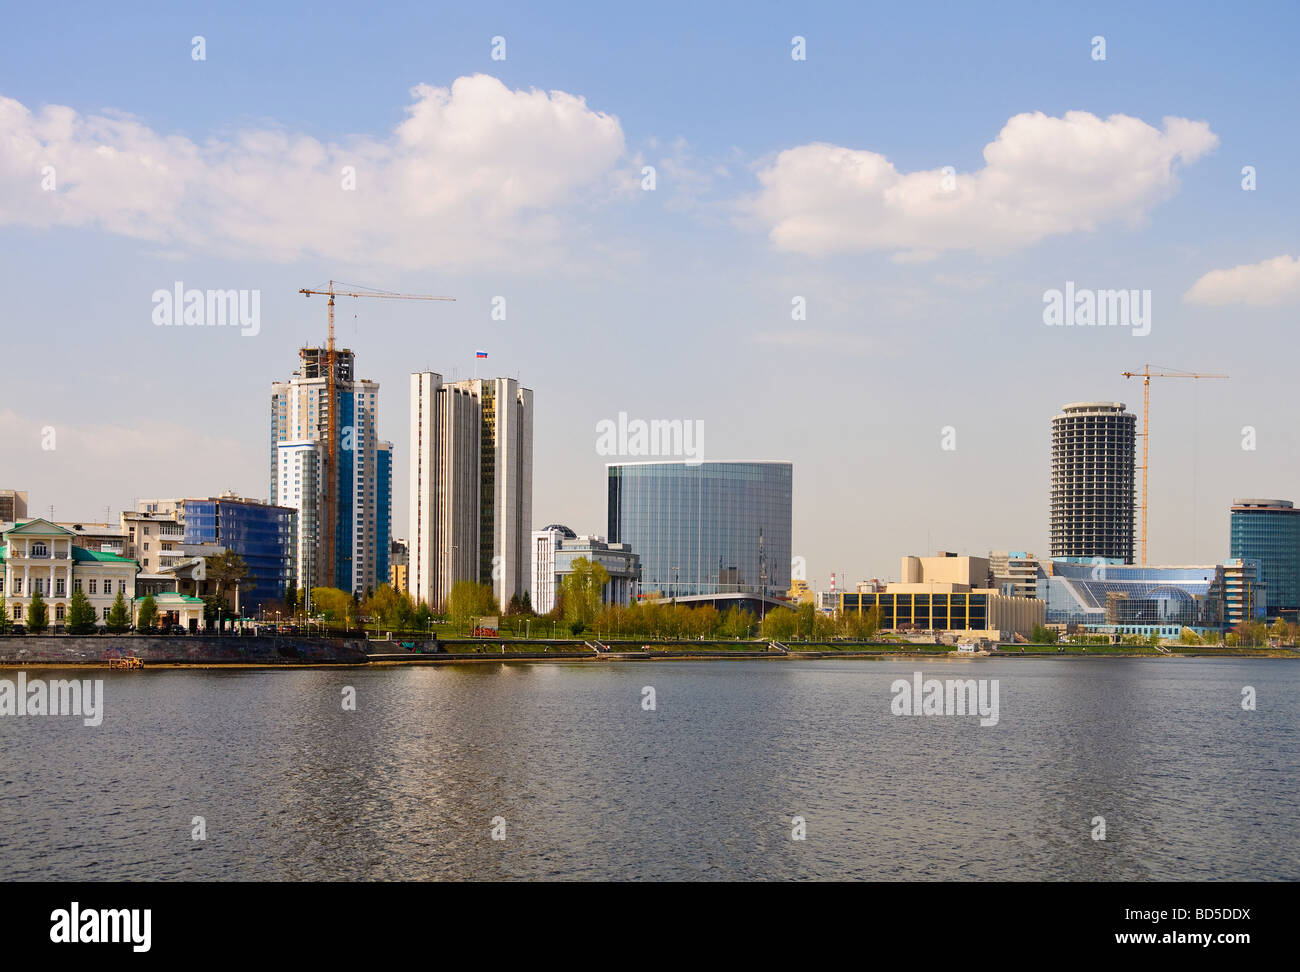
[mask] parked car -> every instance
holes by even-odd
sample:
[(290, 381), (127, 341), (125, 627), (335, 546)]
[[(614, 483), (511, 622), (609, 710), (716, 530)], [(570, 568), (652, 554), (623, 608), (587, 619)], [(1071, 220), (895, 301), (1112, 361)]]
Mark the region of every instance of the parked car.
[(26, 628), (23, 624), (15, 623), (10, 626), (9, 631), (11, 634), (18, 635), (26, 635)]
[(183, 636), (188, 634), (188, 628), (178, 624), (173, 624), (168, 628), (166, 633), (172, 635), (178, 635)]

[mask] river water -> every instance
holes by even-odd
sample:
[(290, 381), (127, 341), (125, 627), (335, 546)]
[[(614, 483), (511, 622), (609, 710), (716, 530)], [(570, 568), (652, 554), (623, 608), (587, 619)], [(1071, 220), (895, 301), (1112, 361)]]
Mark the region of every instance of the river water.
[[(923, 660), (521, 664), (271, 671), (27, 672), (28, 678), (103, 677), (106, 715), (98, 728), (73, 717), (0, 716), (0, 865), (7, 879), (256, 879), (289, 880), (450, 879), (872, 879), (1295, 880), (1300, 878), (1300, 664), (1275, 660), (1208, 659)], [(910, 716), (891, 713), (891, 683), (921, 670), (927, 678), (997, 679), (998, 724), (982, 727), (978, 716)], [(1241, 707), (1244, 686), (1256, 689), (1256, 710)], [(347, 687), (355, 690), (355, 711), (343, 708)]]

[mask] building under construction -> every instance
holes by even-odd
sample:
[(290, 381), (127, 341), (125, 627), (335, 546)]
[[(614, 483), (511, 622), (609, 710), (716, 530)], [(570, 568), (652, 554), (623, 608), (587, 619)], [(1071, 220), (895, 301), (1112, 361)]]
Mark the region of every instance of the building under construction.
[[(300, 366), (289, 381), (271, 384), (271, 502), (298, 510), (298, 586), (308, 591), (313, 587), (332, 587), (362, 595), (387, 582), (391, 519), (391, 478), (392, 444), (378, 439), (378, 382), (354, 378), (354, 355), (350, 349), (335, 350), (335, 382), (328, 382), (328, 348), (304, 347), (299, 350)], [(336, 466), (332, 483), (325, 481), (330, 467), (328, 448), (331, 410), (334, 414)]]
[(1068, 404), (1052, 419), (1052, 462), (1050, 532), (1051, 558), (1072, 561), (1090, 561), (1100, 558), (1106, 562), (1132, 564), (1134, 559), (1135, 458), (1136, 416), (1128, 412), (1123, 402), (1083, 402)]

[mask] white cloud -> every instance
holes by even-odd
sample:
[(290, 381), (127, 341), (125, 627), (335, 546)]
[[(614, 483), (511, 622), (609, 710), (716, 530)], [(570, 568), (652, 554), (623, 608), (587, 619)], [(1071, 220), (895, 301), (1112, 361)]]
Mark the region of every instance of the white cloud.
[(1275, 306), (1300, 302), (1300, 258), (1281, 255), (1258, 263), (1240, 265), (1229, 269), (1213, 270), (1200, 277), (1182, 298), (1189, 303), (1208, 305), (1220, 305), (1239, 303), (1259, 307)]
[(1136, 224), (1177, 189), (1176, 165), (1195, 161), (1219, 144), (1206, 123), (1166, 117), (1162, 131), (1136, 118), (1116, 114), (1104, 119), (1078, 110), (1056, 119), (1037, 112), (1013, 116), (984, 151), (985, 167), (973, 173), (944, 172), (944, 167), (904, 174), (881, 154), (823, 143), (808, 144), (784, 151), (756, 174), (762, 189), (742, 207), (766, 229), (776, 249), (817, 256), (841, 252), (899, 251), (918, 261), (944, 250), (1003, 252), (1058, 234), (1093, 230), (1112, 221)]
[[(0, 98), (0, 225), (88, 226), (177, 248), (282, 261), (310, 258), (411, 268), (461, 268), (511, 257), (540, 265), (575, 229), (564, 208), (588, 195), (608, 195), (612, 169), (624, 151), (624, 135), (616, 117), (589, 109), (583, 98), (559, 91), (513, 91), (491, 76), (459, 77), (449, 88), (417, 85), (406, 118), (387, 139), (357, 137), (336, 143), (275, 129), (248, 130), (202, 143), (159, 133), (131, 118), (115, 114), (85, 115), (59, 105), (35, 113), (13, 99)], [(58, 191), (41, 190), (42, 169), (54, 165)], [(342, 190), (343, 166), (356, 166), (356, 191)]]

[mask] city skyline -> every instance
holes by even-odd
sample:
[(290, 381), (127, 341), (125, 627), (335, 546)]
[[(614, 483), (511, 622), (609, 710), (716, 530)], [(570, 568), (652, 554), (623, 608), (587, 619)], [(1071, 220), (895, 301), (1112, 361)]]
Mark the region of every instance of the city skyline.
[[(1297, 13), (1278, 7), (1267, 21), (1211, 11), (1172, 38), (1156, 18), (1112, 6), (1088, 15), (1023, 7), (994, 16), (954, 10), (937, 23), (911, 11), (883, 24), (864, 11), (693, 15), (694, 40), (659, 23), (629, 25), (645, 46), (622, 51), (617, 72), (599, 54), (608, 31), (579, 23), (557, 33), (527, 10), (510, 10), (505, 60), (491, 57), (498, 17), (489, 8), (436, 27), (419, 11), (365, 13), (381, 29), (348, 31), (363, 15), (336, 6), (325, 24), (293, 24), (304, 53), (283, 50), (274, 31), (248, 36), (236, 11), (209, 14), (200, 28), (174, 12), (126, 30), (105, 12), (67, 23), (41, 10), (16, 10), (14, 36), (54, 36), (81, 60), (75, 77), (16, 47), (0, 68), (0, 125), (13, 137), (0, 159), (0, 227), (13, 257), (0, 272), (12, 320), (42, 323), (6, 330), (6, 349), (17, 362), (64, 346), (95, 366), (80, 374), (16, 369), (0, 417), (6, 486), (29, 491), (33, 512), (96, 520), (147, 495), (265, 494), (264, 393), (290, 355), (325, 338), (320, 306), (296, 293), (334, 274), (395, 290), (456, 295), (456, 304), (396, 308), (339, 300), (339, 342), (357, 349), (363, 376), (395, 390), (418, 368), (469, 379), (483, 349), (492, 373), (515, 376), (539, 395), (533, 520), (600, 532), (606, 461), (597, 427), (620, 417), (703, 423), (708, 461), (782, 456), (797, 466), (792, 543), (816, 585), (890, 574), (902, 553), (1048, 549), (1049, 416), (1072, 401), (1137, 401), (1139, 385), (1120, 376), (1145, 364), (1231, 374), (1229, 383), (1171, 382), (1153, 392), (1149, 561), (1198, 564), (1228, 555), (1227, 511), (1236, 496), (1295, 497), (1300, 434), (1289, 421), (1289, 363), (1257, 350), (1286, 340), (1297, 303), (1295, 213), (1300, 192), (1285, 176), (1300, 134), (1284, 123), (1297, 70), (1283, 40)], [(152, 296), (190, 288), (258, 292), (257, 328), (159, 326)], [(1047, 326), (1045, 297), (1084, 290), (1150, 293), (1130, 327)], [(394, 443), (393, 536), (410, 535), (406, 409), (390, 404), (377, 434)], [(377, 77), (339, 81), (325, 65), (343, 54), (388, 65)], [(519, 185), (519, 196), (496, 205), (475, 186), (476, 170)], [(115, 63), (157, 64), (165, 51), (165, 78), (119, 76)], [(124, 167), (97, 178), (94, 146), (111, 146)], [(138, 178), (139, 159), (162, 163), (175, 180)], [(881, 197), (918, 190), (917, 205), (883, 207)], [(340, 186), (342, 166), (356, 165), (356, 195)], [(855, 509), (890, 510), (889, 517), (826, 516)], [(266, 178), (230, 179), (228, 160)], [(838, 178), (840, 163), (858, 167), (861, 185)], [(205, 60), (190, 59), (195, 33), (207, 38)], [(806, 38), (806, 60), (791, 59), (792, 36)], [(450, 201), (429, 180), (431, 170), (456, 190)], [(41, 190), (43, 165), (54, 166), (56, 189)], [(1093, 59), (1096, 35), (1110, 39), (1105, 61)], [(438, 133), (456, 133), (463, 154), (451, 151)], [(520, 132), (498, 124), (515, 110)]]

